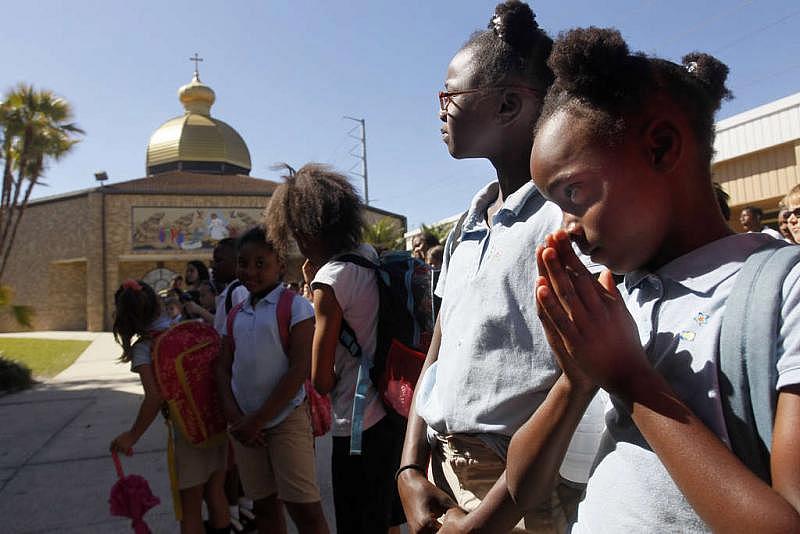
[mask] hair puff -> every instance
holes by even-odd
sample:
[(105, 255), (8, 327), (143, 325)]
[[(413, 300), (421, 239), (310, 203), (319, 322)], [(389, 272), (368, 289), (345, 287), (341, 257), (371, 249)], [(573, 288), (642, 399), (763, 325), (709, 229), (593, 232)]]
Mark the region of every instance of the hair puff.
[(718, 109), (722, 101), (728, 99), (732, 98), (732, 94), (725, 84), (729, 71), (728, 67), (720, 61), (711, 55), (695, 51), (682, 57), (682, 63), (689, 73), (693, 75), (707, 90), (711, 99), (716, 103), (716, 109)]
[[(602, 98), (613, 98), (616, 94), (616, 90), (627, 77), (632, 63), (629, 48), (618, 30), (593, 27), (574, 29), (560, 35), (554, 45), (548, 63), (556, 76), (559, 88), (579, 97), (591, 95)], [(609, 82), (610, 77), (619, 78)]]
[(517, 50), (527, 51), (532, 48), (538, 37), (539, 27), (535, 15), (529, 5), (518, 0), (509, 0), (497, 5), (493, 16), (489, 23), (488, 28), (494, 31), (497, 36), (513, 48)]
[(553, 76), (546, 62), (552, 46), (552, 40), (538, 25), (535, 15), (529, 5), (519, 0), (507, 0), (497, 5), (488, 25), (488, 29), (475, 32), (462, 48), (473, 52), (472, 60), (475, 85), (488, 86), (509, 83), (527, 85), (544, 93), (552, 83)]

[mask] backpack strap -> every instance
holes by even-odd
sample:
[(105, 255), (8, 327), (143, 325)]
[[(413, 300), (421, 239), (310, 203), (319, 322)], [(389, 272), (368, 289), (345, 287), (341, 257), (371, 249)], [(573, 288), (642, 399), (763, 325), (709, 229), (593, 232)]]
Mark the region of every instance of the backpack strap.
[(332, 261), (353, 263), (361, 267), (376, 270), (380, 267), (378, 265), (360, 255), (356, 254), (343, 254), (332, 259)]
[(460, 244), (463, 232), (463, 226), (467, 216), (470, 210), (465, 210), (458, 220), (454, 228), (453, 234), (453, 244), (451, 248), (451, 254), (455, 251), (456, 247)]
[[(339, 341), (354, 358), (360, 359), (362, 355), (362, 350), (357, 340), (355, 332), (343, 317), (341, 323)], [(348, 262), (364, 268), (370, 269), (376, 272), (377, 277), (379, 274), (379, 266), (357, 254), (344, 254), (333, 259), (333, 261)]]
[[(352, 327), (342, 318), (339, 340), (352, 356), (359, 359), (359, 369), (355, 387), (351, 424), (350, 455), (362, 455), (363, 426), (369, 388), (371, 382), (370, 371), (374, 362), (370, 359), (362, 357), (363, 353)], [(375, 271), (376, 278), (382, 274), (378, 265), (357, 254), (347, 254), (334, 258), (334, 261), (348, 262)]]
[(236, 316), (243, 307), (246, 301), (242, 301), (232, 308), (230, 312), (228, 313), (226, 321), (226, 334), (228, 338), (231, 345), (232, 350), (235, 350), (235, 339), (233, 335), (233, 326)]
[(232, 298), (235, 289), (243, 285), (243, 282), (237, 279), (232, 282), (228, 286), (224, 305), (225, 313), (229, 314), (233, 306)]
[(277, 323), (281, 342), (284, 351), (289, 357), (290, 336), (292, 307), (296, 293), (286, 288), (280, 295), (276, 308)]
[(753, 472), (770, 484), (770, 452), (775, 411), (777, 402), (777, 343), (780, 321), (783, 283), (789, 272), (800, 260), (800, 247), (792, 246), (781, 240), (771, 241), (751, 254), (742, 267), (726, 303), (720, 334), (719, 366), (723, 413), (733, 452)]

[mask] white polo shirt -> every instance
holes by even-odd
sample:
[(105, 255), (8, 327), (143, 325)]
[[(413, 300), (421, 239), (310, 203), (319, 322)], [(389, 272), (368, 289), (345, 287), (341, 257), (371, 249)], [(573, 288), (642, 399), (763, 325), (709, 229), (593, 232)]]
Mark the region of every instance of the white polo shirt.
[[(637, 325), (641, 342), (649, 361), (666, 380), (678, 396), (706, 426), (724, 442), (729, 443), (722, 407), (718, 379), (720, 329), (727, 299), (744, 262), (750, 254), (773, 238), (763, 233), (745, 233), (732, 235), (710, 243), (674, 260), (653, 273), (640, 271), (627, 274), (620, 290)], [(578, 521), (572, 533), (601, 532), (706, 532), (710, 530), (695, 512), (637, 428), (622, 404), (612, 396), (614, 407), (606, 416), (607, 429), (584, 498), (579, 507)], [(777, 362), (778, 388), (800, 383), (800, 264), (788, 274), (783, 287)]]
[[(289, 369), (289, 360), (283, 349), (279, 332), (276, 311), (278, 301), (285, 288), (280, 284), (252, 307), (249, 298), (235, 317), (232, 328), (235, 345), (231, 384), (236, 401), (245, 414), (259, 410)], [(290, 326), (315, 316), (313, 307), (307, 300), (298, 295), (293, 299)], [(278, 415), (266, 424), (264, 428), (270, 428), (280, 423), (291, 411), (302, 403), (305, 397), (305, 388), (301, 385), (296, 395)]]
[[(542, 196), (531, 181), (506, 198), (503, 206), (494, 216), (491, 228), (485, 221), (487, 209), (498, 198), (499, 184), (493, 181), (475, 195), (462, 228), (462, 240), (451, 256), (453, 233), (448, 236), (443, 265), (436, 292), (443, 299), (440, 315), (442, 338), (437, 362), (427, 370), (417, 389), (416, 412), (438, 434), (466, 433), (499, 435), (508, 438), (525, 422), (541, 403), (561, 372), (553, 357), (537, 314), (534, 291), (537, 274), (535, 247), (562, 225), (562, 210)], [(495, 448), (504, 457), (504, 445)]]

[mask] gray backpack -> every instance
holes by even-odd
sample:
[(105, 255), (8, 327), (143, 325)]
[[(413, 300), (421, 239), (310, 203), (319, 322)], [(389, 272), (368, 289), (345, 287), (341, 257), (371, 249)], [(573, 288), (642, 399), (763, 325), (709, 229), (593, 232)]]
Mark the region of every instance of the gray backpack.
[(792, 246), (783, 241), (775, 239), (754, 252), (742, 267), (726, 304), (721, 330), (720, 345), (719, 379), (725, 421), (733, 452), (752, 471), (767, 483), (771, 483), (770, 454), (777, 397), (777, 347), (782, 305), (782, 289), (785, 278), (800, 259), (800, 246)]

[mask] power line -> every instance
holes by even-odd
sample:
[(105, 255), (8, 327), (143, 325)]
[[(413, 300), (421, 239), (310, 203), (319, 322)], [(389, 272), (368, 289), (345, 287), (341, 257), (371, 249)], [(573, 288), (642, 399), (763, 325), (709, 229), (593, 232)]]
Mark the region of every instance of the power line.
[[(333, 149), (328, 157), (325, 161), (332, 165), (334, 167), (336, 167), (335, 161), (339, 160), (338, 159), (338, 154), (346, 142), (348, 142), (348, 137), (342, 136), (340, 143)], [(336, 160), (334, 160), (334, 156), (337, 156)]]
[(735, 45), (748, 39), (754, 35), (772, 27), (776, 26), (795, 16), (800, 15), (800, 10), (798, 10), (785, 15), (780, 18), (751, 31), (746, 33), (738, 38), (712, 51), (712, 53), (716, 54)]
[(752, 78), (741, 84), (736, 85), (739, 88), (745, 88), (753, 85), (757, 83), (763, 83), (765, 79), (771, 79), (777, 76), (779, 76), (795, 70), (800, 69), (800, 63), (796, 63), (789, 66), (778, 71), (762, 75)]
[(755, 0), (743, 0), (728, 10), (720, 12), (708, 19), (701, 21), (693, 26), (675, 35), (671, 36), (669, 41), (661, 44), (671, 44), (677, 40), (707, 27), (714, 23), (728, 18), (733, 13), (753, 3)]

